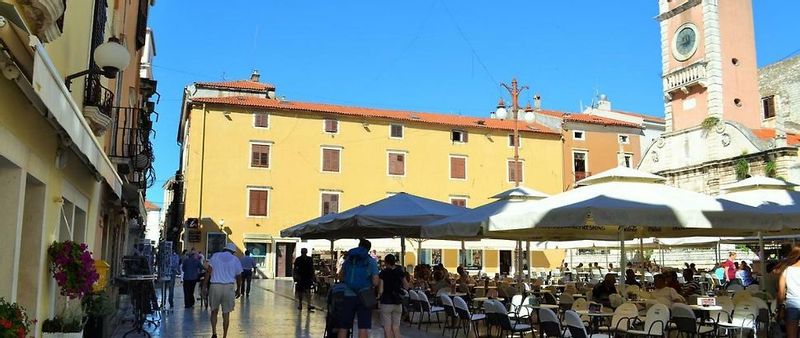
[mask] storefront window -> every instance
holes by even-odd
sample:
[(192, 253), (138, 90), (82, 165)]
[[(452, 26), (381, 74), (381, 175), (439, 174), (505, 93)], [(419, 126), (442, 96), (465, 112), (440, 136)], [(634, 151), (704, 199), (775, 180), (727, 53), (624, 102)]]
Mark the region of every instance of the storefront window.
[[(465, 250), (466, 254), (466, 267), (470, 269), (482, 269), (482, 250)], [(462, 255), (462, 251), (459, 251), (459, 265), (464, 263), (464, 258)]]
[(245, 248), (250, 251), (250, 253), (259, 269), (266, 269), (266, 258), (269, 251), (270, 244), (266, 243), (259, 243), (245, 242)]

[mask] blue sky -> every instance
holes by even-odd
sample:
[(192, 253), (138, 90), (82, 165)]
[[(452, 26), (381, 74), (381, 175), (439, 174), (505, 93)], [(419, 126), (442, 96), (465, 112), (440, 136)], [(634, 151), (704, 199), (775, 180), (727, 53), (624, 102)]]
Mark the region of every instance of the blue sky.
[[(598, 93), (606, 93), (616, 109), (663, 116), (660, 41), (656, 0), (577, 1), (426, 1), (416, 0), (394, 1), (199, 1), (158, 1), (151, 11), (150, 24), (154, 31), (157, 51), (153, 66), (161, 98), (155, 139), (157, 183), (148, 191), (148, 199), (160, 205), (163, 199), (161, 184), (177, 170), (179, 150), (176, 135), (183, 87), (193, 82), (248, 78), (253, 68), (261, 71), (263, 81), (277, 85), (277, 94), (293, 100), (486, 116), (494, 108), (499, 97), (504, 94), (498, 82), (509, 82), (513, 76), (533, 89), (525, 94), (524, 103), (536, 92), (542, 96), (544, 108), (574, 112), (591, 103)], [(775, 62), (800, 51), (800, 27), (795, 21), (800, 9), (800, 0), (753, 0), (758, 65)]]

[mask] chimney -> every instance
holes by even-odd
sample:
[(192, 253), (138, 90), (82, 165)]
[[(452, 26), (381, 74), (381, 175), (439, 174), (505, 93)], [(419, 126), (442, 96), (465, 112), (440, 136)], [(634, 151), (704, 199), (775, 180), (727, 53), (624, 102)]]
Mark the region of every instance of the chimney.
[(597, 105), (597, 110), (610, 111), (611, 109), (611, 103), (607, 98), (605, 94), (601, 94), (600, 93), (599, 98)]
[(258, 70), (253, 70), (250, 80), (253, 82), (259, 82), (260, 78), (260, 72), (259, 74)]

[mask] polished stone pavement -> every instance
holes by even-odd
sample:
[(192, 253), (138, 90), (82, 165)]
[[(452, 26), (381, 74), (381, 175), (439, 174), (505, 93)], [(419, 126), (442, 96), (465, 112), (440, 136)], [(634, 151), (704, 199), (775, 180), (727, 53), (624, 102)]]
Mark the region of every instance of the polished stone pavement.
[[(254, 280), (250, 297), (237, 300), (236, 308), (231, 314), (231, 321), (228, 338), (249, 337), (323, 337), (325, 326), (325, 299), (318, 295), (312, 299), (318, 309), (310, 313), (306, 310), (297, 311), (290, 280)], [(175, 309), (165, 312), (159, 326), (147, 325), (147, 331), (155, 337), (211, 337), (212, 332), (209, 320), (209, 311), (196, 304), (194, 308), (188, 309), (183, 308), (183, 299), (181, 283), (176, 283), (175, 292)], [(434, 323), (430, 328), (430, 332), (421, 331), (404, 322), (401, 327), (402, 337), (442, 337), (441, 330)], [(370, 332), (370, 337), (383, 337), (383, 331), (376, 312), (373, 321), (373, 328)], [(116, 328), (112, 337), (120, 337), (131, 328), (131, 324), (126, 322)], [(220, 314), (218, 325), (218, 337), (222, 338), (222, 319)], [(141, 334), (131, 334), (127, 337), (141, 337)], [(445, 336), (451, 336), (449, 330)]]

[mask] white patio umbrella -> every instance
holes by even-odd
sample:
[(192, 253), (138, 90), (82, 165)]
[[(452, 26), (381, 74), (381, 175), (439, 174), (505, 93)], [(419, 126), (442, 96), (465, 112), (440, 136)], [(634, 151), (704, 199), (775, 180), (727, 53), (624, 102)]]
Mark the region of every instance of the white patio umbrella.
[[(721, 188), (727, 192), (717, 198), (752, 206), (767, 213), (779, 215), (779, 221), (781, 226), (780, 233), (787, 234), (797, 233), (800, 228), (800, 192), (792, 190), (795, 185), (777, 179), (761, 176), (754, 176)], [(767, 271), (764, 263), (763, 232), (759, 231), (759, 258), (762, 262), (760, 274), (764, 275)]]
[[(528, 187), (520, 186), (502, 192), (491, 197), (499, 200), (475, 208), (461, 214), (448, 217), (428, 224), (422, 228), (422, 236), (426, 238), (443, 239), (452, 239), (461, 240), (463, 254), (465, 240), (479, 240), (484, 238), (483, 233), (484, 226), (490, 217), (505, 212), (527, 209), (529, 205), (550, 195)], [(516, 249), (517, 257), (516, 271), (521, 277), (522, 265), (522, 245), (518, 238), (508, 237), (517, 241)]]
[(570, 240), (583, 239), (620, 240), (622, 255), (621, 266), (625, 266), (624, 255), (624, 239), (651, 237), (682, 237), (714, 234), (718, 235), (741, 236), (753, 235), (760, 229), (775, 229), (779, 226), (775, 217), (767, 215), (752, 207), (724, 200), (718, 200), (710, 196), (665, 185), (662, 177), (626, 167), (618, 167), (577, 182), (580, 187), (539, 201), (527, 209), (503, 213), (490, 217), (487, 226), (487, 236), (501, 236), (516, 235), (533, 240)]

